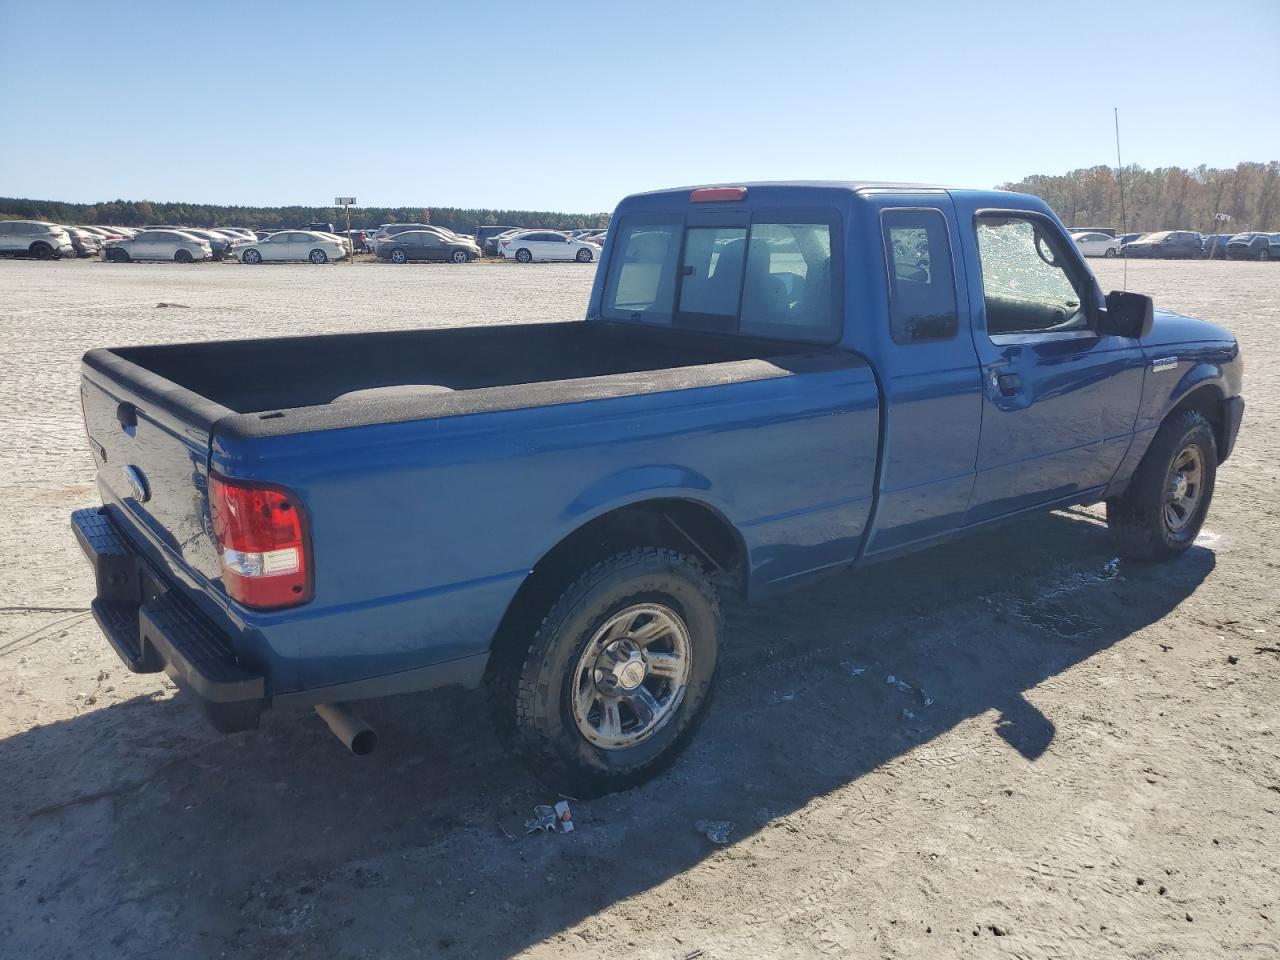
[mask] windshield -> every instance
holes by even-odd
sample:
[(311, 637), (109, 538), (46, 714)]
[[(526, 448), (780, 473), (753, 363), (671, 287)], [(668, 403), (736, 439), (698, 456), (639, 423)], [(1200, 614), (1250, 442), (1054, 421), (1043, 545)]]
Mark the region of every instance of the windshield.
[(604, 318), (785, 339), (831, 342), (839, 335), (831, 288), (833, 226), (827, 222), (757, 222), (739, 226), (686, 225), (675, 214), (666, 222), (639, 223), (623, 221), (614, 240), (602, 302)]

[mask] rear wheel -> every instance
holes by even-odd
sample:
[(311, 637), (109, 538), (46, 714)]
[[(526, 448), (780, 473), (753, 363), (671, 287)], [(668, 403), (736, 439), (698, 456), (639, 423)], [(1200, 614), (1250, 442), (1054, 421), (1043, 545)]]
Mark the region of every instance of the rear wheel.
[(1268, 247), (1262, 247), (1259, 253), (1259, 261), (1267, 261), (1271, 258), (1270, 251)]
[(1147, 560), (1167, 559), (1182, 553), (1192, 544), (1199, 533), (1210, 504), (1216, 479), (1217, 457), (1216, 441), (1211, 426), (1199, 412), (1190, 409), (1172, 417), (1160, 427), (1123, 496), (1107, 500), (1107, 518), (1122, 555)]
[(396, 248), (392, 250), (389, 258), (393, 263), (400, 264), (406, 263), (408, 258), (406, 251), (401, 248)]
[(308, 258), (312, 264), (320, 265), (327, 263), (329, 258), (325, 251), (318, 248), (311, 251)]
[(618, 553), (593, 565), (558, 596), (531, 637), (516, 634), (502, 645), (489, 678), (490, 707), (500, 735), (536, 777), (555, 790), (574, 797), (594, 796), (639, 785), (669, 765), (689, 742), (708, 705), (714, 685), (722, 627), (716, 590), (697, 560), (668, 548), (646, 547)]
[(53, 258), (53, 249), (51, 245), (42, 241), (37, 241), (30, 246), (30, 253), (36, 258), (40, 260), (49, 260)]
[(190, 251), (184, 248), (179, 248), (174, 255), (174, 260), (178, 263), (186, 264), (193, 262), (193, 256)]
[(581, 263), (587, 263), (591, 262), (593, 258), (593, 254), (591, 250), (587, 248), (581, 248), (576, 255), (576, 260)]
[(1112, 258), (1116, 257), (1117, 253), (1116, 249), (1112, 248), (1107, 248), (1104, 254), (1104, 258)]
[(532, 253), (526, 248), (521, 248), (516, 251), (515, 258), (519, 262), (525, 264), (532, 262)]

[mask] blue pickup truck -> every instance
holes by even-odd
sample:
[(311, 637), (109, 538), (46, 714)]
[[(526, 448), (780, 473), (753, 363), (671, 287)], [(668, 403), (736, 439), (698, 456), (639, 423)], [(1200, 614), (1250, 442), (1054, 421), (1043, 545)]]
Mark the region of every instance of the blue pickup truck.
[(1102, 291), (1058, 219), (1040, 199), (1010, 193), (868, 183), (811, 182), (689, 188), (631, 195), (616, 209), (583, 321), (95, 349), (83, 357), (82, 404), (103, 506), (74, 513), (73, 528), (96, 573), (96, 620), (129, 669), (167, 672), (225, 731), (255, 727), (264, 708), (315, 707), (355, 751), (372, 742), (346, 702), (449, 685), (486, 686), (497, 730), (540, 779), (574, 797), (638, 784), (670, 762), (691, 737), (713, 690), (722, 629), (719, 597), (731, 592), (755, 603), (823, 576), (899, 555), (1025, 512), (1101, 501), (1123, 554), (1153, 560), (1176, 556), (1194, 541), (1243, 417), (1237, 340), (1219, 325), (1155, 310), (1148, 296)]

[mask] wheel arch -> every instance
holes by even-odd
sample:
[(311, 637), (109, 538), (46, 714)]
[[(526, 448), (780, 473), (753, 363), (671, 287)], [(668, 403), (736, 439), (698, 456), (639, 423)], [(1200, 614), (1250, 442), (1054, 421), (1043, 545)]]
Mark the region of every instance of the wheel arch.
[(545, 552), (532, 567), (509, 604), (493, 636), (488, 670), (494, 669), (504, 651), (518, 648), (536, 625), (536, 620), (586, 567), (597, 560), (639, 545), (667, 547), (697, 556), (721, 582), (740, 595), (745, 595), (749, 565), (747, 545), (738, 528), (718, 509), (704, 500), (673, 492), (665, 495), (642, 497), (605, 509), (585, 518)]
[(1201, 380), (1190, 387), (1177, 402), (1172, 405), (1161, 420), (1162, 424), (1180, 414), (1189, 410), (1195, 410), (1208, 421), (1213, 430), (1216, 443), (1219, 451), (1225, 450), (1227, 445), (1226, 429), (1227, 423), (1225, 408), (1226, 395), (1220, 380), (1215, 379)]

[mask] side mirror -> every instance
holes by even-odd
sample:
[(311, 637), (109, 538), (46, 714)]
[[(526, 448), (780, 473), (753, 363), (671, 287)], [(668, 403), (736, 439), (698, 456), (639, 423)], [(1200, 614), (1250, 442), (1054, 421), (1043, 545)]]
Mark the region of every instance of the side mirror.
[(1135, 293), (1113, 291), (1105, 297), (1105, 310), (1099, 322), (1099, 333), (1137, 339), (1148, 336), (1152, 330), (1154, 305), (1151, 297)]

